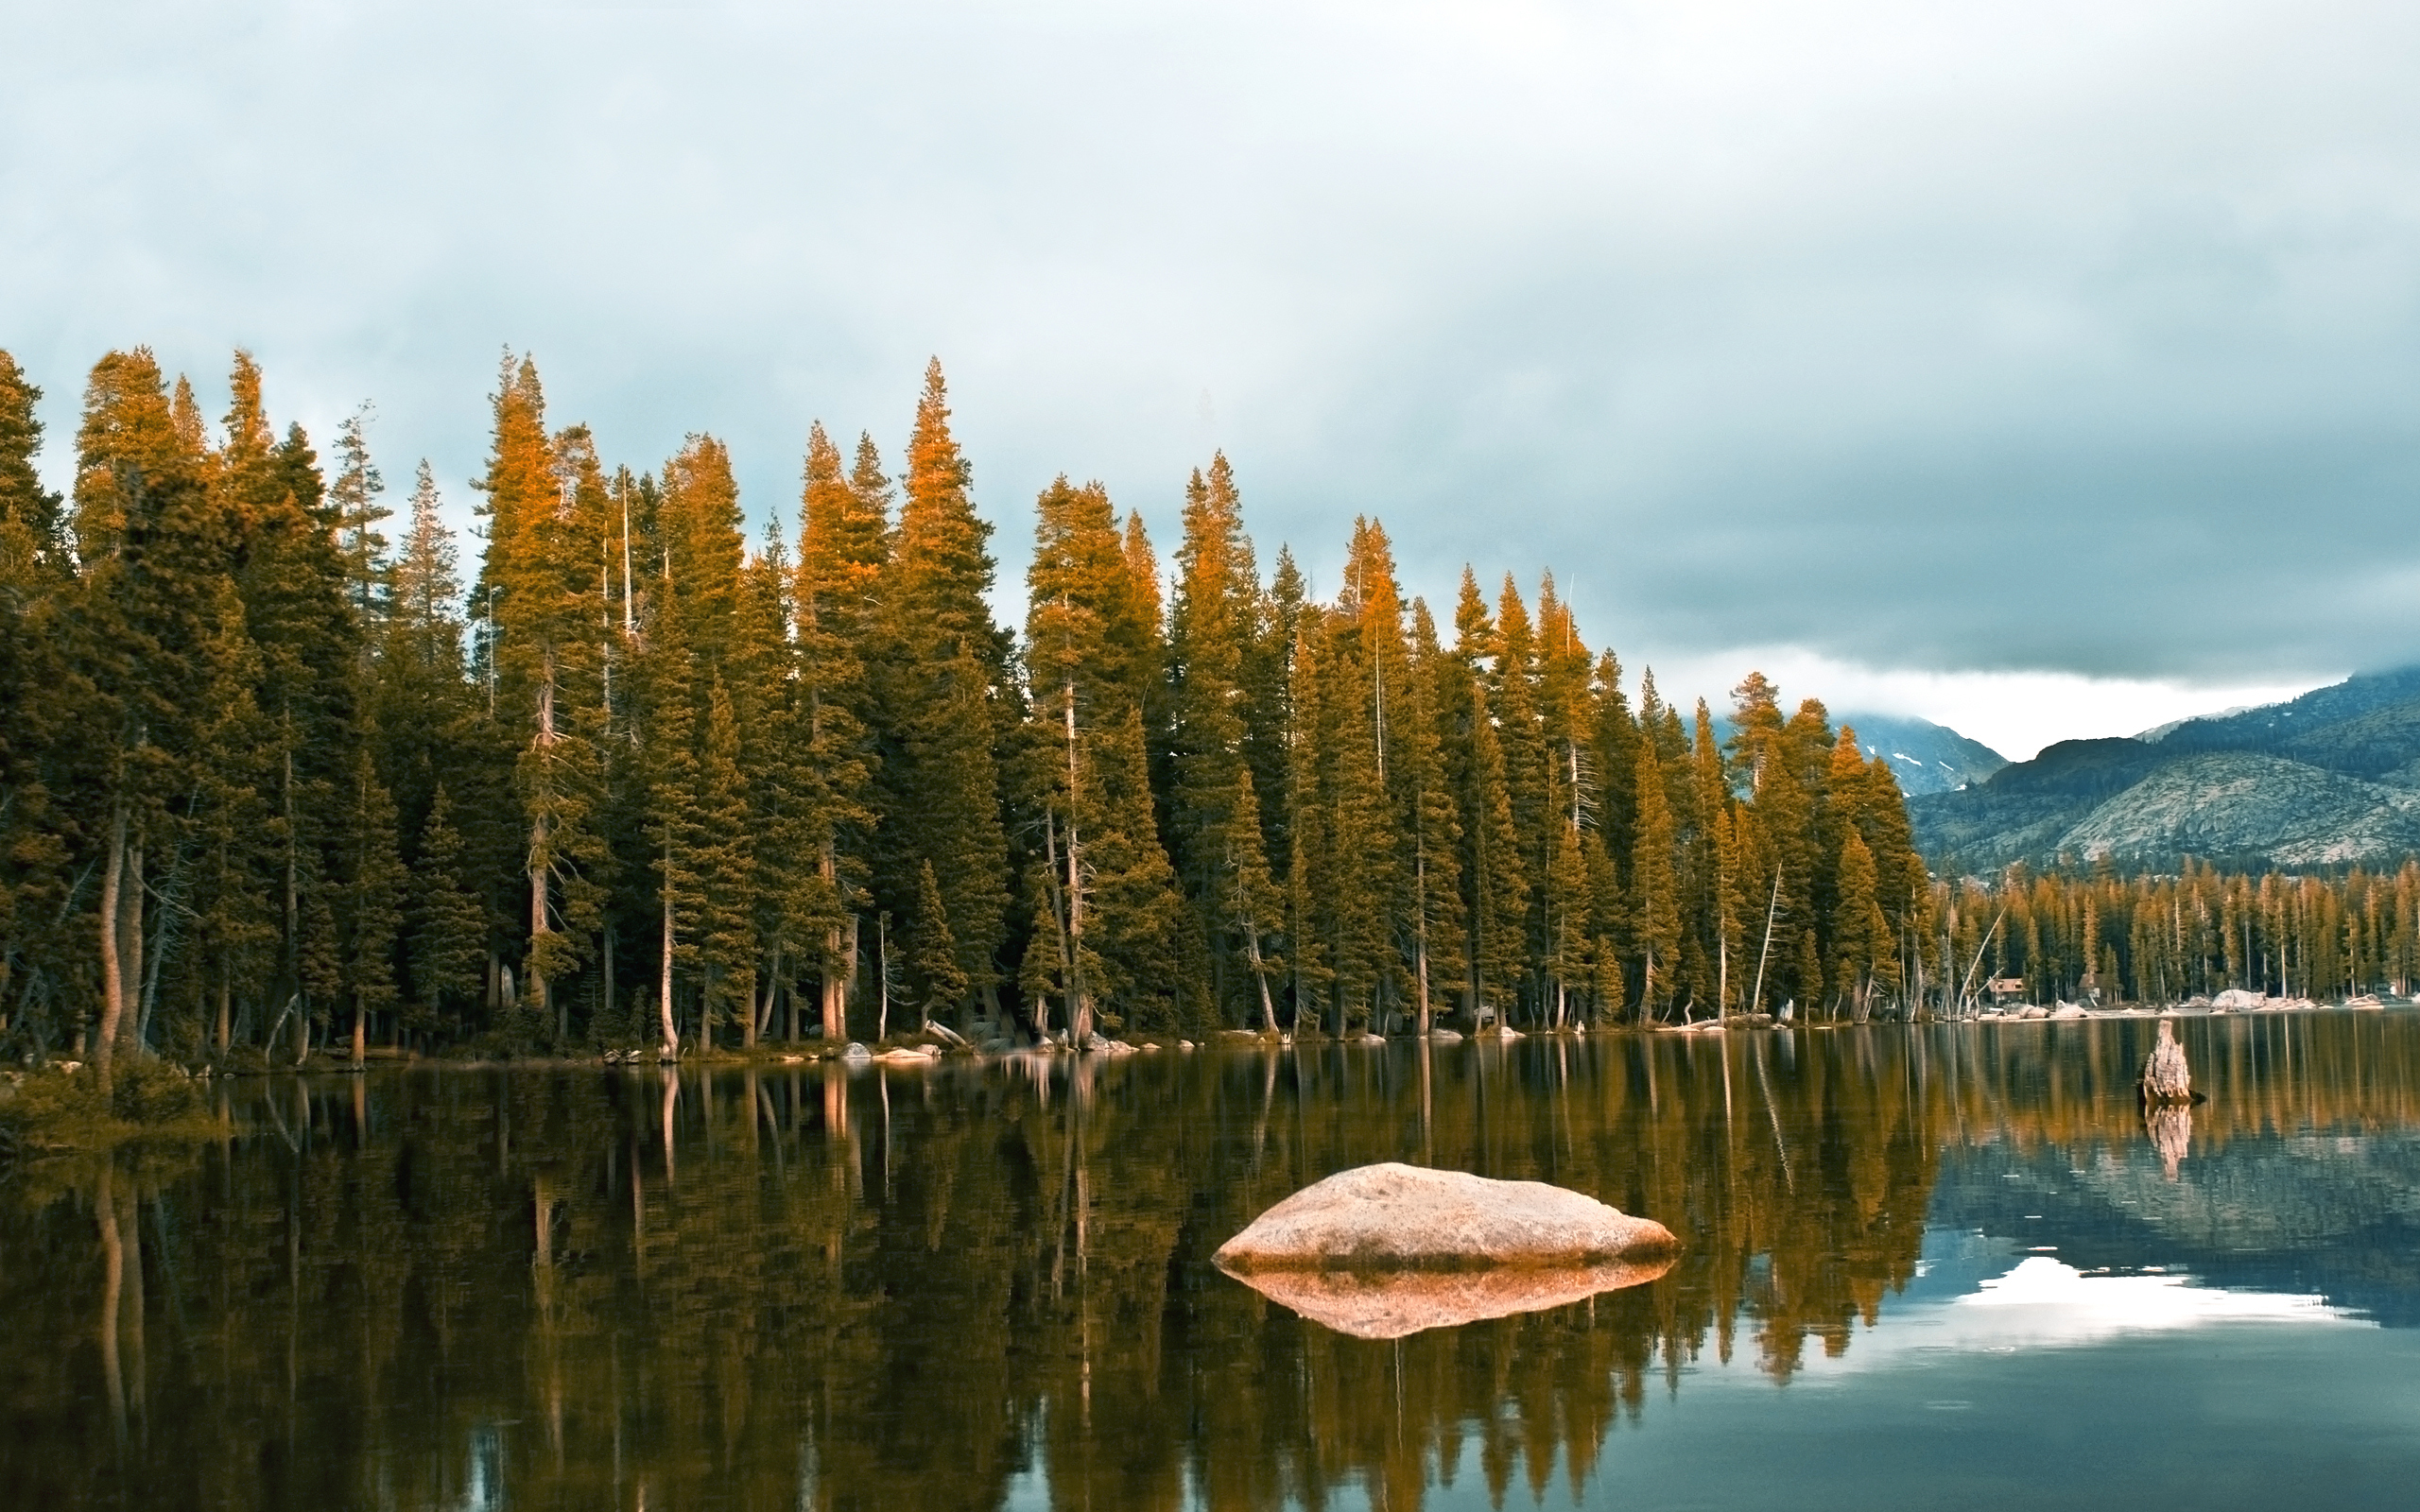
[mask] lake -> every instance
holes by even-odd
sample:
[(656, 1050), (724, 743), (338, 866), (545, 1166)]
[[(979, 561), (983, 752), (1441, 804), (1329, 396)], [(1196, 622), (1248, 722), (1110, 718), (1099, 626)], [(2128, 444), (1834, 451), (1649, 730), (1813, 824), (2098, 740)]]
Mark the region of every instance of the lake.
[[(2137, 1019), (1251, 1049), (898, 1068), (392, 1070), (214, 1083), (224, 1141), (169, 1153), (19, 1161), (0, 1188), (0, 1501), (40, 1508), (1071, 1508), (1850, 1507), (2397, 1506), (2420, 1497), (2420, 1014), (2389, 1009), (2180, 1020), (2204, 1106), (2148, 1125), (2130, 1090), (2155, 1026)], [(1660, 1280), (1551, 1311), (1375, 1341), (1301, 1319), (1212, 1267), (1210, 1253), (1270, 1204), (1330, 1172), (1383, 1159), (1556, 1182), (1668, 1224), (1685, 1249)]]

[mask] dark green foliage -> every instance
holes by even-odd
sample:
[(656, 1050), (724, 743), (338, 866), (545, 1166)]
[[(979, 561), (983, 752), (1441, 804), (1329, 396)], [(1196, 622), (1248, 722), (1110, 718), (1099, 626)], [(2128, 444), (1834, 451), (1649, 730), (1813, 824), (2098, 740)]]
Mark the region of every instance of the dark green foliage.
[[(95, 365), (78, 428), (72, 508), (40, 487), (32, 385), (0, 353), (0, 1023), (11, 1052), (229, 1056), (470, 1043), (515, 1051), (658, 1040), (665, 1050), (875, 1030), (887, 1006), (994, 1031), (1416, 1030), (1443, 1018), (1549, 1026), (1775, 1008), (1851, 1017), (1941, 1002), (1950, 957), (1972, 949), (1973, 908), (1927, 882), (1893, 780), (1810, 701), (1789, 715), (1761, 677), (1742, 683), (1727, 752), (1640, 679), (1634, 709), (1617, 659), (1589, 647), (1550, 578), (1531, 601), (1508, 578), (1491, 605), (1465, 573), (1448, 647), (1426, 604), (1404, 597), (1383, 525), (1356, 521), (1337, 593), (1318, 600), (1285, 550), (1264, 584), (1223, 455), (1190, 479), (1167, 597), (1142, 518), (1064, 477), (1040, 494), (1022, 640), (994, 620), (994, 567), (938, 365), (928, 370), (895, 486), (870, 438), (848, 463), (819, 425), (808, 437), (795, 563), (776, 531), (752, 550), (729, 454), (700, 433), (653, 473), (608, 466), (586, 426), (550, 429), (535, 363), (508, 354), (492, 403), (483, 556), (466, 605), (434, 477), (423, 463), (391, 551), (363, 410), (339, 430), (330, 481), (302, 433), (272, 425), (258, 368), (237, 353), (222, 427), (140, 350)], [(2152, 948), (2148, 925), (2107, 900), (2064, 934), (2034, 918), (2006, 946), (2050, 979), (2115, 983)], [(2052, 966), (2026, 942), (2052, 938), (2075, 960)]]

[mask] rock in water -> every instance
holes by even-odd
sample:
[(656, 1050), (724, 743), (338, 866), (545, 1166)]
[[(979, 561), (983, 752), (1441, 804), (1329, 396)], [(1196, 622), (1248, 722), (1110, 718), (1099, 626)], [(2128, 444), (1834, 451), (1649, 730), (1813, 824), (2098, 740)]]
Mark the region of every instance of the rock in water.
[(1658, 1222), (1624, 1214), (1583, 1194), (1538, 1182), (1495, 1180), (1469, 1175), (1389, 1162), (1341, 1172), (1304, 1189), (1267, 1211), (1217, 1252), (1215, 1261), (1233, 1275), (1288, 1270), (1364, 1270), (1473, 1271), (1502, 1267), (1585, 1266), (1604, 1262), (1669, 1256), (1678, 1246), (1672, 1233)]
[(1275, 1301), (1335, 1331), (1362, 1338), (1392, 1339), (1430, 1329), (1566, 1305), (1602, 1292), (1652, 1280), (1668, 1269), (1677, 1256), (1677, 1241), (1661, 1224), (1625, 1214), (1581, 1194), (1536, 1182), (1492, 1179), (1389, 1162), (1340, 1173), (1294, 1194), (1267, 1211), (1217, 1253), (1219, 1266)]
[(2144, 1065), (2141, 1081), (2142, 1094), (2151, 1101), (2160, 1103), (2187, 1103), (2191, 1097), (2189, 1071), (2184, 1050), (2174, 1038), (2172, 1021), (2163, 1018), (2158, 1024), (2158, 1038)]

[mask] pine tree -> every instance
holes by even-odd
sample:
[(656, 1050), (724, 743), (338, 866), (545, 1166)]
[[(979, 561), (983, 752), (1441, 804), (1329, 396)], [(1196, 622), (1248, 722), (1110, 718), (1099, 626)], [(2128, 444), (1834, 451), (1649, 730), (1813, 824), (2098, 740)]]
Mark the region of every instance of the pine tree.
[(1636, 776), (1639, 814), (1632, 864), (1633, 917), (1635, 921), (1636, 953), (1642, 969), (1641, 1014), (1648, 1022), (1660, 1022), (1673, 996), (1681, 933), (1674, 833), (1661, 765), (1653, 742), (1645, 740), (1638, 747)]
[(658, 966), (657, 998), (659, 1037), (663, 1056), (677, 1057), (682, 1042), (676, 999), (680, 977), (693, 970), (700, 955), (696, 938), (704, 900), (699, 804), (700, 765), (698, 757), (695, 674), (675, 584), (666, 582), (651, 600), (637, 663), (639, 747), (644, 768), (648, 846), (657, 881)]
[(14, 549), (41, 560), (59, 552), (62, 524), (60, 496), (43, 489), (34, 461), (41, 450), (43, 429), (36, 411), (43, 390), (29, 382), (12, 355), (0, 349), (0, 528), (12, 526), (23, 532), (23, 542)]
[(193, 713), (184, 695), (200, 681), (191, 652), (209, 638), (203, 625), (216, 610), (227, 552), (205, 494), (205, 458), (187, 450), (172, 421), (160, 371), (147, 351), (106, 355), (94, 370), (78, 437), (76, 535), (83, 569), (60, 632), (80, 695), (75, 727), (60, 732), (79, 754), (88, 802), (78, 825), (85, 844), (69, 860), (100, 872), (98, 905), (90, 919), (101, 961), (100, 1016), (92, 1053), (101, 1085), (110, 1087), (115, 1053), (132, 1045), (144, 979), (145, 903), (150, 890), (147, 864), (173, 841), (174, 799), (187, 784)]
[(1541, 731), (1547, 766), (1546, 853), (1542, 892), (1547, 1022), (1560, 1026), (1571, 1021), (1595, 984), (1599, 927), (1595, 889), (1608, 869), (1593, 862), (1602, 847), (1596, 820), (1602, 808), (1592, 728), (1592, 661), (1568, 608), (1559, 599), (1550, 574), (1542, 584), (1539, 617), (1538, 690)]
[(800, 678), (797, 698), (806, 752), (801, 842), (814, 858), (814, 882), (802, 885), (801, 910), (821, 923), (814, 935), (822, 1035), (831, 1040), (844, 1038), (848, 989), (856, 972), (857, 919), (869, 873), (866, 857), (876, 816), (872, 807), (873, 694), (870, 660), (880, 655), (876, 592), (887, 559), (889, 490), (872, 439), (860, 438), (856, 478), (843, 477), (839, 455), (818, 423), (811, 428), (804, 465), (796, 590)]
[(73, 696), (68, 690), (54, 626), (72, 587), (58, 495), (43, 490), (35, 464), (43, 431), (36, 410), (41, 395), (7, 352), (0, 350), (0, 788), (9, 799), (0, 809), (0, 1022), (22, 1022), (21, 1006), (56, 947), (55, 933), (42, 925), (63, 911), (68, 848), (51, 783), (60, 762), (57, 742)]
[(344, 864), (339, 879), (337, 927), (341, 943), (345, 995), (352, 1008), (351, 1059), (358, 1066), (364, 1058), (370, 1015), (391, 1010), (397, 999), (392, 952), (403, 923), (404, 868), (397, 854), (394, 806), (377, 774), (368, 747), (357, 748), (343, 832)]
[(281, 845), (279, 888), (284, 900), (284, 951), (274, 992), (291, 1004), (298, 1049), (307, 1044), (311, 1027), (336, 1011), (327, 985), (340, 980), (333, 905), (321, 895), (337, 871), (343, 847), (343, 816), (358, 732), (355, 714), (360, 643), (315, 455), (298, 427), (278, 441), (264, 404), (262, 373), (248, 353), (237, 352), (230, 380), (231, 397), (214, 484), (217, 506), (240, 542), (238, 576), (250, 633), (260, 648), (262, 679), (256, 696), (270, 731), (275, 831)]
[[(483, 986), (488, 950), (509, 921), (500, 883), (519, 855), (518, 806), (510, 797), (510, 767), (467, 673), (456, 546), (428, 462), (419, 463), (402, 546), (391, 567), (389, 610), (364, 700), (382, 780), (394, 799), (414, 904), (408, 913), (409, 1016), (416, 1026), (459, 1033), (471, 1026)], [(474, 845), (465, 828), (486, 831), (484, 845)], [(443, 930), (442, 940), (423, 941), (426, 929)], [(468, 827), (457, 816), (466, 805), (475, 817)], [(441, 820), (437, 811), (441, 796), (450, 812)], [(438, 843), (447, 848), (441, 857), (427, 849)]]
[(1459, 669), (1440, 644), (1433, 617), (1425, 600), (1414, 598), (1408, 682), (1400, 709), (1400, 736), (1395, 760), (1404, 803), (1398, 872), (1408, 881), (1409, 946), (1417, 1035), (1427, 1036), (1439, 990), (1459, 990), (1468, 971), (1461, 868), (1461, 826), (1446, 756), (1453, 680)]
[(801, 957), (838, 918), (821, 890), (816, 863), (820, 835), (811, 731), (799, 703), (799, 668), (791, 595), (794, 575), (778, 526), (769, 524), (765, 547), (749, 561), (742, 577), (735, 703), (739, 728), (741, 767), (747, 779), (752, 854), (756, 976), (761, 996), (745, 1027), (749, 1044), (770, 1030), (776, 1008), (786, 994), (796, 1004), (792, 985)]
[(598, 874), (609, 859), (596, 823), (604, 796), (599, 741), (604, 702), (597, 627), (605, 616), (599, 570), (605, 559), (609, 490), (585, 430), (576, 427), (554, 438), (545, 433), (543, 391), (533, 361), (508, 358), (493, 403), (494, 429), (484, 490), (492, 538), (481, 581), (493, 628), (482, 649), (495, 686), (498, 733), (517, 750), (512, 768), (526, 833), (527, 982), (533, 1012), (561, 1037), (567, 1027), (568, 999), (556, 999), (555, 985), (580, 966), (593, 950), (592, 932), (602, 925)]
[(1740, 836), (1740, 820), (1736, 806), (1727, 801), (1717, 806), (1715, 825), (1715, 926), (1718, 948), (1718, 997), (1720, 1009), (1727, 1014), (1745, 1000), (1745, 991), (1753, 991), (1751, 954), (1757, 941), (1750, 933), (1759, 900), (1754, 897), (1745, 845)]
[(959, 962), (939, 885), (928, 861), (920, 869), (918, 909), (908, 936), (909, 966), (924, 1024), (929, 1024), (934, 1014), (950, 1010), (964, 998), (969, 985)]
[(932, 863), (966, 975), (973, 989), (988, 992), (996, 985), (1008, 894), (1008, 843), (1001, 820), (1000, 750), (1011, 731), (1006, 679), (1008, 639), (993, 623), (987, 599), (995, 568), (987, 547), (992, 527), (973, 510), (970, 470), (950, 432), (945, 385), (937, 360), (929, 365), (908, 447), (905, 491), (890, 556), (881, 587), (884, 649), (874, 700), (882, 713), (878, 810), (883, 817), (875, 894), (897, 916), (910, 911), (921, 867)]
[(1113, 1026), (1128, 1021), (1156, 1028), (1174, 1022), (1175, 879), (1155, 823), (1143, 724), (1144, 699), (1156, 658), (1150, 614), (1106, 491), (1098, 484), (1074, 487), (1062, 475), (1038, 499), (1035, 551), (1028, 572), (1028, 662), (1037, 717), (1050, 736), (1049, 756), (1040, 763), (1046, 851), (1063, 856), (1053, 921), (1037, 921), (1043, 934), (1064, 937), (1067, 973), (1061, 985), (1071, 1036), (1080, 1043), (1097, 1016)]
[(1810, 1012), (1822, 1001), (1825, 984), (1816, 933), (1810, 928), (1800, 932), (1794, 966), (1797, 1000), (1806, 1005)]
[(372, 406), (366, 402), (339, 424), (337, 446), (338, 472), (328, 487), (352, 604), (362, 626), (372, 633), (384, 619), (390, 586), (386, 553), (389, 542), (375, 527), (393, 513), (378, 500), (386, 486), (368, 447), (366, 432)]
[(700, 1041), (710, 1046), (716, 1023), (738, 1022), (753, 1013), (756, 955), (753, 924), (756, 875), (747, 778), (740, 766), (740, 742), (732, 699), (718, 677), (709, 687), (700, 757), (693, 847), (700, 894), (695, 933), (701, 973)]
[(231, 578), (221, 576), (216, 582), (208, 636), (199, 650), (206, 684), (197, 703), (203, 715), (197, 730), (199, 746), (182, 839), (191, 852), (189, 885), (182, 905), (190, 920), (191, 972), (216, 1006), (211, 1042), (220, 1055), (232, 1048), (237, 982), (257, 983), (272, 971), (278, 931), (261, 907), (263, 882), (276, 873), (268, 808), (270, 740), (254, 695), (260, 679), (259, 654), (248, 632), (243, 605)]
[(1247, 842), (1233, 833), (1239, 775), (1247, 770), (1246, 661), (1252, 653), (1258, 587), (1231, 472), (1222, 454), (1188, 481), (1169, 648), (1171, 728), (1171, 830), (1186, 895), (1212, 944), (1208, 961), (1212, 994), (1223, 1016), (1236, 1016), (1237, 992), (1267, 997), (1267, 981), (1260, 971), (1234, 959), (1237, 947), (1257, 945), (1229, 934), (1238, 884), (1227, 870), (1243, 853), (1265, 855), (1265, 839), (1256, 833)]
[(441, 783), (433, 795), (418, 845), (419, 860), (410, 886), (410, 976), (413, 991), (431, 1027), (446, 1026), (449, 1007), (457, 1016), (452, 1022), (458, 1031), (480, 994), (488, 929), (484, 908), (463, 880), (467, 855), (463, 838), (452, 821), (450, 801)]
[(1374, 682), (1356, 613), (1340, 608), (1305, 614), (1303, 634), (1305, 650), (1298, 659), (1294, 692), (1305, 759), (1293, 814), (1298, 881), (1307, 910), (1296, 935), (1298, 946), (1315, 939), (1322, 950), (1334, 1031), (1340, 1036), (1379, 1009), (1399, 966), (1392, 953), (1394, 837), (1372, 694)]
[(1221, 917), (1225, 934), (1239, 943), (1258, 1005), (1260, 1025), (1265, 1033), (1276, 1033), (1277, 1023), (1271, 985), (1285, 974), (1284, 954), (1270, 947), (1283, 928), (1285, 900), (1270, 872), (1262, 844), (1258, 801), (1250, 769), (1239, 765), (1235, 776), (1236, 790), (1228, 812), (1232, 819), (1222, 832), (1228, 850), (1219, 871), (1224, 880)]
[(1175, 942), (1181, 909), (1174, 872), (1154, 824), (1141, 708), (1130, 704), (1105, 723), (1096, 723), (1083, 743), (1081, 776), (1070, 832), (1090, 835), (1083, 853), (1094, 907), (1089, 945), (1097, 960), (1089, 980), (1101, 1022), (1113, 1029), (1167, 1031), (1181, 1024)]
[(1318, 1025), (1322, 1000), (1333, 979), (1332, 942), (1321, 918), (1320, 889), (1327, 885), (1322, 862), (1333, 850), (1331, 811), (1321, 799), (1319, 698), (1326, 643), (1321, 612), (1305, 606), (1295, 627), (1296, 643), (1288, 662), (1284, 800), (1288, 843), (1286, 935), (1290, 944), (1293, 1028), (1298, 1034)]
[(1522, 864), (1505, 760), (1482, 664), (1497, 654), (1495, 628), (1471, 573), (1464, 570), (1457, 610), (1456, 668), (1443, 713), (1457, 737), (1448, 742), (1458, 754), (1452, 777), (1460, 801), (1471, 964), (1470, 1001), (1475, 1018), (1489, 1013), (1504, 1023), (1516, 1004), (1526, 950), (1526, 928), (1530, 885)]
[(1308, 587), (1288, 551), (1281, 545), (1266, 593), (1257, 594), (1242, 668), (1245, 759), (1253, 773), (1255, 791), (1263, 797), (1263, 845), (1274, 868), (1282, 868), (1291, 854), (1290, 808), (1287, 800), (1296, 726), (1292, 689), (1293, 669)]
[(1547, 744), (1538, 706), (1538, 657), (1534, 627), (1514, 581), (1509, 573), (1503, 580), (1496, 611), (1494, 663), (1488, 679), (1491, 706), (1504, 755), (1505, 779), (1529, 907), (1524, 921), (1518, 983), (1507, 983), (1534, 1010), (1540, 1008), (1547, 953), (1547, 864), (1553, 832)]

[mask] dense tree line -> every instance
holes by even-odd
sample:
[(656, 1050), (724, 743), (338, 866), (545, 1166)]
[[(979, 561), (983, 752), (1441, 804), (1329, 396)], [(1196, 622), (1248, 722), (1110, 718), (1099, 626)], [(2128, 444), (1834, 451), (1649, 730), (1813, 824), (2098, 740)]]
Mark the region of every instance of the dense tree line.
[(2016, 984), (2033, 1003), (2056, 1000), (2173, 1004), (2234, 988), (2283, 997), (2331, 1001), (2379, 991), (2408, 996), (2420, 988), (2420, 862), (2408, 860), (2394, 873), (2358, 868), (2329, 876), (2229, 874), (2189, 859), (2180, 873), (2121, 876), (2106, 865), (2035, 874), (2020, 864), (1990, 882), (1975, 879), (1938, 887), (1934, 913), (1945, 920), (1969, 997), (1979, 998), (1991, 979)]
[(395, 525), (363, 412), (343, 424), (326, 462), (300, 428), (271, 425), (255, 364), (239, 352), (219, 422), (141, 349), (104, 356), (88, 380), (69, 498), (43, 490), (33, 386), (0, 357), (0, 1026), (21, 1053), (172, 1048), (182, 1054), (390, 1040), (527, 1047), (886, 1034), (943, 1015), (1071, 1036), (1243, 1026), (1336, 1033), (1427, 1027), (1439, 1016), (1548, 1026), (1775, 1008), (1858, 1016), (1937, 984), (1945, 945), (1893, 779), (1810, 700), (1790, 711), (1760, 675), (1741, 683), (1724, 746), (1703, 704), (1685, 713), (1586, 644), (1550, 577), (1528, 599), (1509, 576), (1492, 599), (1466, 571), (1448, 625), (1401, 590), (1384, 529), (1357, 520), (1339, 592), (1320, 601), (1286, 551), (1263, 577), (1223, 455), (1189, 479), (1172, 570), (1099, 485), (1057, 480), (1038, 497), (1022, 635), (994, 621), (994, 562), (937, 363), (927, 372), (900, 472), (862, 435), (852, 451), (812, 429), (792, 546), (778, 527), (752, 545), (727, 450), (702, 434), (651, 471), (609, 464), (587, 427), (552, 422), (534, 363), (507, 355), (477, 506), (485, 549), (468, 583), (424, 462)]

